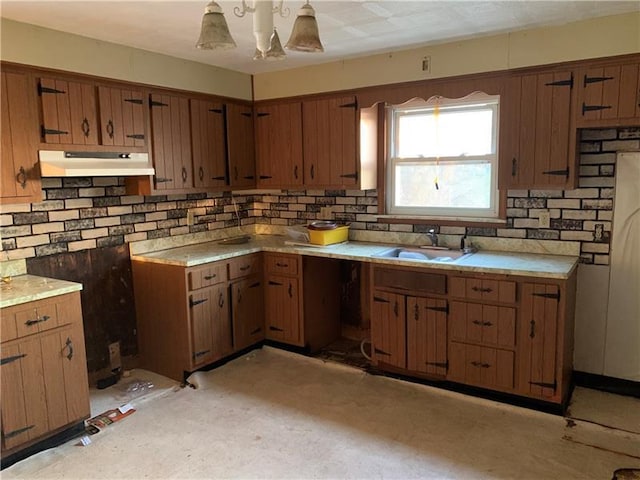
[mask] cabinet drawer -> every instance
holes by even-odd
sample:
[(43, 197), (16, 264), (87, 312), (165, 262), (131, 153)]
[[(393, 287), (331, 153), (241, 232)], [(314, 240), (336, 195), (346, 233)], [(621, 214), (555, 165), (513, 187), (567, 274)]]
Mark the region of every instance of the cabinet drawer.
[(374, 287), (392, 288), (405, 291), (444, 294), (446, 293), (446, 276), (444, 275), (425, 272), (392, 269), (390, 268), (382, 268), (376, 267), (374, 270)]
[(226, 262), (215, 262), (217, 263), (208, 264), (204, 266), (191, 269), (188, 272), (188, 278), (189, 290), (195, 290), (220, 283), (226, 281)]
[(253, 274), (261, 274), (262, 267), (261, 254), (253, 254), (236, 258), (230, 261), (229, 266), (229, 277), (231, 281), (238, 278), (246, 277)]
[(450, 277), (449, 293), (452, 297), (507, 303), (516, 303), (516, 282), (510, 281), (488, 279), (457, 277)]
[(291, 255), (276, 255), (268, 254), (266, 258), (266, 267), (268, 273), (272, 273), (290, 275), (298, 275), (298, 257)]
[(508, 348), (514, 348), (516, 335), (516, 308), (502, 307), (472, 303), (452, 301), (450, 305), (449, 328), (450, 339), (458, 341), (480, 343), (487, 345)]
[(512, 390), (515, 384), (514, 375), (515, 355), (513, 351), (482, 347), (455, 342), (450, 342), (449, 351), (449, 371), (446, 379), (491, 388), (496, 388), (504, 390)]
[(82, 322), (79, 298), (79, 292), (75, 292), (13, 306), (2, 309), (0, 315), (0, 341), (4, 342), (53, 329), (60, 326), (73, 323)]

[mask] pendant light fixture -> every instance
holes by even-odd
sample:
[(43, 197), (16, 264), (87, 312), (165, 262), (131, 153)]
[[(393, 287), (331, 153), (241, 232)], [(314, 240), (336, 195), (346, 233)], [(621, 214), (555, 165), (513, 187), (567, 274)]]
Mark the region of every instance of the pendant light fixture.
[[(283, 0), (280, 0), (274, 7), (274, 2), (270, 0), (253, 0), (253, 6), (249, 6), (246, 0), (242, 0), (242, 7), (234, 7), (234, 14), (239, 17), (243, 17), (248, 13), (253, 13), (253, 32), (256, 39), (256, 51), (253, 59), (266, 59), (271, 60), (284, 58), (286, 55), (282, 47), (278, 34), (273, 25), (273, 17), (277, 12), (283, 19), (289, 15), (289, 9), (283, 7)], [(196, 46), (201, 49), (234, 48), (236, 45), (229, 31), (222, 9), (215, 1), (211, 1), (205, 9), (200, 36)], [(323, 52), (324, 50), (320, 41), (318, 27), (313, 7), (307, 2), (298, 13), (291, 35), (285, 47), (290, 50), (305, 52)]]

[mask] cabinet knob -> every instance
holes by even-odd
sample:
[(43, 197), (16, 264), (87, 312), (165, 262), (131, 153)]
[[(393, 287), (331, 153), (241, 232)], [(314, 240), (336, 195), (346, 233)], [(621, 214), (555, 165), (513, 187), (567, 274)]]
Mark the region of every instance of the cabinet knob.
[(24, 189), (26, 188), (27, 180), (27, 175), (25, 170), (23, 166), (21, 166), (16, 176), (16, 180), (19, 185)]
[(114, 135), (114, 125), (112, 120), (110, 119), (107, 123), (106, 130), (109, 137), (109, 138), (113, 139)]
[(65, 346), (68, 350), (68, 355), (67, 353), (66, 358), (70, 361), (71, 361), (74, 355), (73, 342), (68, 336), (65, 343)]
[(89, 122), (87, 118), (84, 118), (82, 122), (82, 130), (85, 137), (88, 137), (90, 133), (90, 126)]

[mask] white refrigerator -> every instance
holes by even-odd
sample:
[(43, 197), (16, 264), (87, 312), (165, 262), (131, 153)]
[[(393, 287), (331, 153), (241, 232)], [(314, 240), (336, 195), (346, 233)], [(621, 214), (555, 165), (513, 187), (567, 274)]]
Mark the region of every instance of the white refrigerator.
[(618, 153), (616, 164), (616, 179), (610, 257), (610, 270), (608, 303), (606, 321), (603, 375), (635, 381), (640, 381), (640, 152)]

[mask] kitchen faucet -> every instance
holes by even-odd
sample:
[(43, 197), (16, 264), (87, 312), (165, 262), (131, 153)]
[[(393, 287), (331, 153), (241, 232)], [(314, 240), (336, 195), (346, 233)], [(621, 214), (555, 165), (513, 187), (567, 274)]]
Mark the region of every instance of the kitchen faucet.
[(438, 237), (436, 233), (435, 234), (435, 229), (431, 228), (433, 229), (429, 229), (426, 235), (427, 235), (430, 240), (433, 247), (437, 247), (438, 245)]

